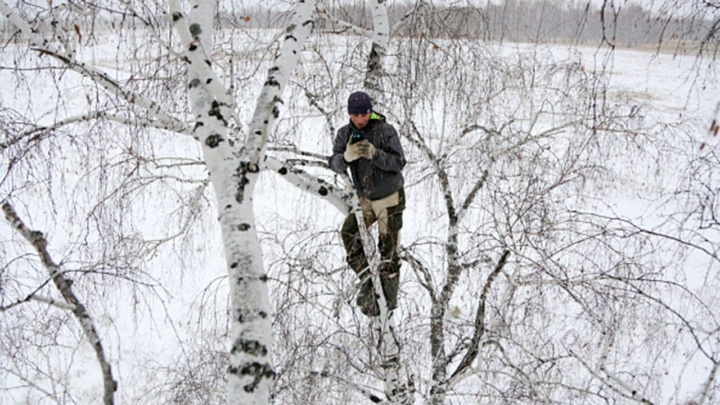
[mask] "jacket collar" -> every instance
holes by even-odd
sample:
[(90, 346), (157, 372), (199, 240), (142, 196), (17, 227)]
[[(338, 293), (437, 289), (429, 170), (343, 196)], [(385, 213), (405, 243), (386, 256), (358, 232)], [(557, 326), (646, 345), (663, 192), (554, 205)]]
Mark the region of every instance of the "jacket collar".
[(370, 129), (380, 122), (384, 122), (386, 117), (382, 114), (374, 111), (372, 111), (368, 122), (364, 128), (362, 129), (357, 128), (352, 121), (353, 120), (349, 120), (350, 126), (355, 130), (361, 131), (365, 131)]

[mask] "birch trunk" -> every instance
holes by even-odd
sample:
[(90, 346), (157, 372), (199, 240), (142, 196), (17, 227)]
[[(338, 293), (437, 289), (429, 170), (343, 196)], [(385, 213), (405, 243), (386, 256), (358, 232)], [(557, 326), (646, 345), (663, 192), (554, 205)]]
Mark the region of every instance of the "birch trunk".
[(265, 153), (268, 134), (279, 113), (278, 105), (282, 102), (282, 92), (297, 61), (303, 44), (312, 30), (313, 1), (300, 1), (291, 25), (287, 29), (285, 39), (279, 54), (269, 72), (256, 106), (250, 126), (250, 134), (242, 148), (238, 151), (228, 139), (228, 123), (231, 107), (226, 91), (218, 86), (210, 68), (209, 50), (212, 46), (212, 21), (215, 4), (211, 2), (192, 3), (189, 24), (184, 24), (181, 11), (176, 8), (171, 15), (184, 43), (190, 65), (189, 86), (193, 113), (197, 119), (194, 136), (202, 144), (204, 159), (210, 172), (210, 179), (216, 195), (230, 285), (231, 321), (231, 341), (227, 399), (229, 403), (254, 404), (267, 404), (270, 400), (270, 393), (275, 374), (271, 361), (272, 357), (271, 309), (262, 252), (256, 229), (253, 201), (254, 190), (260, 171), (260, 163)]
[[(412, 402), (412, 398), (408, 382), (402, 381), (401, 362), (400, 357), (401, 349), (395, 331), (395, 322), (388, 310), (387, 304), (382, 287), (379, 271), (380, 260), (371, 234), (366, 227), (359, 201), (356, 197), (354, 206), (364, 249), (366, 253), (371, 272), (372, 282), (375, 291), (378, 296), (378, 303), (380, 310), (380, 316), (373, 319), (373, 328), (377, 331), (379, 341), (377, 346), (384, 372), (385, 393), (389, 401), (396, 404), (408, 404)], [(385, 0), (369, 0), (373, 22), (373, 33), (371, 49), (368, 57), (367, 68), (364, 83), (366, 89), (376, 103), (383, 98), (381, 85), (382, 71), (382, 59), (387, 50), (389, 38), (389, 21)]]
[(364, 85), (371, 96), (376, 100), (380, 100), (379, 96), (382, 92), (381, 77), (382, 79), (382, 59), (386, 54), (389, 42), (389, 19), (385, 0), (369, 0), (369, 4), (371, 9), (373, 25), (373, 35), (371, 48), (367, 63), (367, 70)]

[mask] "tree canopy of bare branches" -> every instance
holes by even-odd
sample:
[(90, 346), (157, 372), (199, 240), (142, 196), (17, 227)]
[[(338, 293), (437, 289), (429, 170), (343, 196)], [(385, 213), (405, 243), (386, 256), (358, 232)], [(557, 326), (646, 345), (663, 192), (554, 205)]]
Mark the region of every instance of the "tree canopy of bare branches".
[[(718, 85), (716, 74), (718, 3), (659, 1), (651, 11), (623, 1), (581, 2), (569, 8), (548, 1), (491, 3), (413, 1), (390, 5), (377, 0), (350, 4), (332, 1), (278, 2), (279, 13), (212, 2), (0, 3), (5, 25), (0, 74), (0, 196), (7, 220), (0, 230), (0, 398), (15, 401), (58, 403), (337, 403), (422, 401), (428, 403), (712, 403), (718, 399), (719, 268), (718, 141), (707, 129)], [(353, 202), (343, 178), (325, 167), (335, 129), (344, 122), (347, 93), (367, 88), (382, 113), (398, 128), (408, 158), (400, 298), (390, 329), (367, 320), (352, 305), (357, 285), (345, 262), (337, 231)], [(621, 48), (642, 43), (657, 44), (646, 52), (632, 53)], [(659, 52), (666, 41), (675, 41), (675, 54)]]

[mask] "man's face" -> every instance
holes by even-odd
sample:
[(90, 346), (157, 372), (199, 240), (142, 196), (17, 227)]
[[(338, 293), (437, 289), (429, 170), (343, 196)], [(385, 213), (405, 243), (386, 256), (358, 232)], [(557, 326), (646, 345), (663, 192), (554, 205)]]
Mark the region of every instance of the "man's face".
[(358, 129), (362, 129), (368, 123), (370, 116), (369, 112), (368, 114), (350, 114), (350, 118), (352, 122)]

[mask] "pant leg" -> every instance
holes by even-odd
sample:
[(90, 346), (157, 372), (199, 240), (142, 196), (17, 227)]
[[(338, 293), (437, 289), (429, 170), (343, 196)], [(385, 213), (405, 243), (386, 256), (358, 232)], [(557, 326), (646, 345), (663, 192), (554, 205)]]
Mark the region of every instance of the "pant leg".
[[(341, 229), (341, 237), (347, 254), (346, 259), (351, 268), (360, 276), (363, 271), (368, 267), (368, 263), (362, 242), (355, 212), (350, 212), (346, 218)], [(377, 219), (373, 211), (370, 202), (364, 198), (360, 201), (366, 228), (373, 224)]]
[[(341, 235), (347, 255), (346, 259), (348, 263), (361, 280), (360, 290), (356, 298), (356, 303), (363, 313), (367, 316), (371, 317), (380, 315), (379, 309), (369, 272), (367, 270), (369, 266), (362, 243), (356, 214), (352, 211), (346, 218), (341, 230)], [(368, 200), (361, 200), (362, 211), (366, 226), (370, 226), (376, 219)]]
[(346, 260), (350, 267), (359, 275), (368, 267), (367, 259), (361, 242), (358, 225), (355, 213), (351, 212), (346, 218), (341, 229), (341, 236), (346, 253)]
[(396, 205), (381, 208), (381, 210), (378, 214), (379, 230), (379, 243), (378, 245), (381, 258), (381, 263), (379, 271), (385, 297), (387, 301), (389, 310), (394, 310), (397, 306), (397, 298), (399, 290), (399, 283), (401, 262), (399, 257), (400, 233), (403, 224), (402, 217), (405, 206), (405, 201), (404, 190), (399, 190)]

